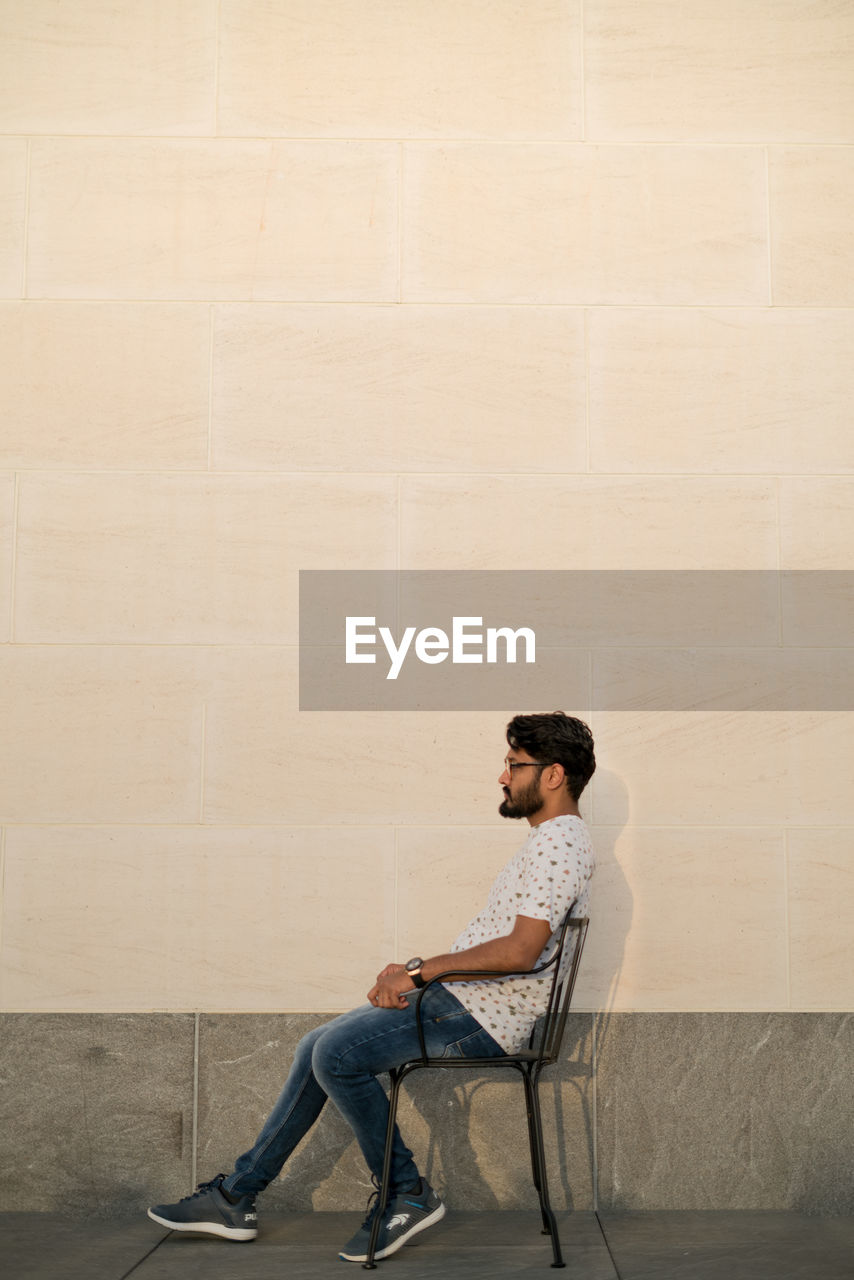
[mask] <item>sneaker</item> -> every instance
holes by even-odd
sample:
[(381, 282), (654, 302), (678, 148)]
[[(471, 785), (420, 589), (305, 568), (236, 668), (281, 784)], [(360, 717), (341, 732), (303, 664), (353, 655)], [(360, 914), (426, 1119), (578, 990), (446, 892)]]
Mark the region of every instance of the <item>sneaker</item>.
[(219, 1174), (212, 1181), (200, 1184), (195, 1192), (174, 1204), (160, 1204), (148, 1209), (148, 1217), (171, 1230), (203, 1233), (237, 1241), (251, 1241), (257, 1236), (257, 1217), (253, 1196), (246, 1194), (233, 1204), (226, 1198), (221, 1189), (225, 1175)]
[[(421, 1178), (419, 1191), (403, 1193), (391, 1198), (385, 1209), (377, 1240), (375, 1259), (380, 1260), (394, 1253), (413, 1237), (443, 1218), (446, 1211), (444, 1204), (425, 1180)], [(371, 1230), (378, 1206), (377, 1200), (359, 1230), (339, 1254), (340, 1259), (362, 1263), (367, 1260)]]

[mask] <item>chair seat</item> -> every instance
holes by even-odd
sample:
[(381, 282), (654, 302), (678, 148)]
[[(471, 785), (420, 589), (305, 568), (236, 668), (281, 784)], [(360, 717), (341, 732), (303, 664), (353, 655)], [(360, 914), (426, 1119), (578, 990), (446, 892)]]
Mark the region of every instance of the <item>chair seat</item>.
[[(440, 1068), (445, 1067), (477, 1067), (492, 1068), (509, 1067), (538, 1061), (540, 1057), (538, 1049), (523, 1049), (510, 1054), (480, 1058), (468, 1057), (434, 1057), (412, 1059), (395, 1069), (399, 1071), (420, 1067)], [(550, 1065), (553, 1059), (544, 1057), (541, 1064)]]

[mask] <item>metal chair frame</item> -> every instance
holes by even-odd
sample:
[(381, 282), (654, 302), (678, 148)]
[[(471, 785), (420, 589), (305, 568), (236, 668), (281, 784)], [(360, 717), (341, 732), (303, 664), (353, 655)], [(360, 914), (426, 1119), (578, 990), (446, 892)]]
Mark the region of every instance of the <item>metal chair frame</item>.
[(539, 1198), (544, 1234), (550, 1234), (553, 1252), (552, 1267), (564, 1267), (555, 1215), (550, 1206), (538, 1090), (541, 1071), (558, 1059), (588, 926), (588, 918), (572, 919), (569, 909), (560, 926), (554, 953), (548, 961), (533, 969), (516, 973), (481, 971), (465, 973), (465, 979), (536, 976), (554, 969), (546, 1011), (537, 1021), (527, 1047), (511, 1054), (486, 1058), (430, 1058), (427, 1053), (421, 1014), (421, 1002), (426, 991), (436, 983), (457, 974), (457, 970), (449, 970), (429, 980), (415, 995), (416, 1022), (421, 1056), (390, 1070), (389, 1112), (384, 1154), (383, 1170), (364, 1269), (376, 1269), (374, 1258), (381, 1221), (387, 1203), (392, 1147), (401, 1084), (407, 1076), (418, 1069), (438, 1068), (486, 1070), (511, 1067), (520, 1071), (524, 1086), (533, 1181)]

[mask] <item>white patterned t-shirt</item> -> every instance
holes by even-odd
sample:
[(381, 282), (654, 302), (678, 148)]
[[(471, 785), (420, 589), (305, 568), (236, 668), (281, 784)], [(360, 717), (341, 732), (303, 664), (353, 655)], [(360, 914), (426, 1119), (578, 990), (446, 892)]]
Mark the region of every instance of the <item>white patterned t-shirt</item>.
[[(593, 851), (587, 826), (579, 816), (561, 815), (533, 827), (523, 847), (509, 861), (493, 882), (485, 908), (469, 923), (450, 948), (452, 953), (510, 934), (519, 915), (549, 921), (553, 932), (536, 965), (548, 960), (555, 942), (555, 933), (573, 901), (572, 918), (588, 915), (589, 885), (594, 867)], [(506, 1052), (513, 1052), (526, 1044), (536, 1019), (545, 1012), (552, 975), (548, 973), (538, 978), (513, 977), (450, 983), (454, 994)]]

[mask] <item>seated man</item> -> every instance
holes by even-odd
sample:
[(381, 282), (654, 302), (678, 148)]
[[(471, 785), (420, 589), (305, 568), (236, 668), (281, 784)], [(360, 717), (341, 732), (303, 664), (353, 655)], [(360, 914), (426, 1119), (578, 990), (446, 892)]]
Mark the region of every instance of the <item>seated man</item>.
[[(277, 1176), (330, 1097), (352, 1128), (377, 1186), (382, 1172), (389, 1103), (377, 1076), (420, 1055), (411, 993), (437, 974), (452, 971), (454, 980), (432, 986), (421, 1001), (428, 1055), (486, 1057), (511, 1052), (524, 1045), (549, 996), (547, 979), (515, 977), (466, 981), (462, 975), (473, 970), (496, 970), (514, 975), (548, 959), (554, 933), (572, 903), (574, 916), (586, 916), (593, 859), (588, 832), (576, 803), (595, 768), (592, 734), (583, 721), (557, 713), (516, 716), (507, 727), (508, 754), (499, 781), (505, 795), (498, 812), (506, 818), (526, 818), (532, 828), (524, 845), (497, 876), (484, 908), (456, 940), (447, 954), (386, 965), (367, 995), (368, 1003), (311, 1031), (300, 1041), (284, 1088), (253, 1147), (237, 1159), (232, 1173), (219, 1175), (176, 1204), (159, 1204), (147, 1212), (154, 1221), (173, 1230), (201, 1232), (243, 1242), (256, 1237), (255, 1197)], [(446, 1207), (416, 1169), (411, 1153), (395, 1130), (388, 1199), (378, 1239), (376, 1259), (389, 1256), (411, 1237), (443, 1218)], [(373, 1216), (373, 1211), (341, 1252), (341, 1259), (365, 1261)]]

